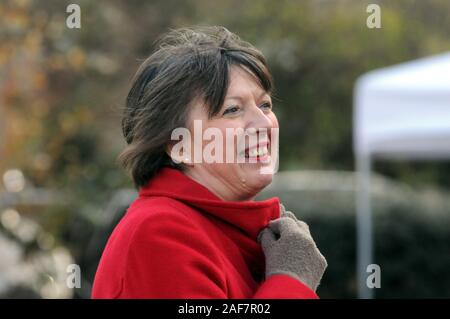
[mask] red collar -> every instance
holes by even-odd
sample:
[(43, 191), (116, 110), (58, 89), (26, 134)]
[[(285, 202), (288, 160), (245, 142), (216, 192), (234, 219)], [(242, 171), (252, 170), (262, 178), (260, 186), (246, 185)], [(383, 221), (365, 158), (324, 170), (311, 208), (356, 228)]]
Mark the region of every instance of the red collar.
[(140, 189), (139, 196), (164, 196), (176, 199), (189, 205), (199, 209), (237, 227), (255, 239), (261, 230), (266, 227), (269, 221), (280, 217), (279, 199), (275, 197), (273, 198), (261, 201), (247, 201), (237, 202), (225, 201), (219, 198), (205, 187), (176, 169), (165, 167), (159, 171), (157, 175), (145, 186)]

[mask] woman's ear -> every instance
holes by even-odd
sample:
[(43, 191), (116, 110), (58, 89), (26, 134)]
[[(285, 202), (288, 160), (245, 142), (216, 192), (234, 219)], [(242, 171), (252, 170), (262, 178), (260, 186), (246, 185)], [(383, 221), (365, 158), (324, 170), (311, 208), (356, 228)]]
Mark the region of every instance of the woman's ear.
[(171, 159), (174, 163), (178, 164), (182, 163), (186, 165), (193, 165), (192, 155), (191, 148), (191, 134), (189, 130), (185, 127), (181, 127), (173, 130), (171, 134), (171, 138), (166, 147), (166, 152)]
[(177, 142), (172, 142), (167, 145), (166, 150), (167, 155), (171, 158), (174, 163), (179, 164), (183, 164), (191, 166), (193, 165), (190, 149), (183, 141), (179, 141)]

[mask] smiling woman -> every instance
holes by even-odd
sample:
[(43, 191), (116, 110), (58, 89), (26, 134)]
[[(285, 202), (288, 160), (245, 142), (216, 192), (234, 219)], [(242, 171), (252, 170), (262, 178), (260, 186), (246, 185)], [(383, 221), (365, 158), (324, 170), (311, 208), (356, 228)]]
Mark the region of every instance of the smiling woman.
[[(262, 168), (273, 167), (276, 148), (272, 142), (277, 139), (278, 120), (272, 110), (272, 79), (263, 56), (257, 49), (223, 27), (203, 27), (174, 30), (162, 37), (155, 52), (143, 63), (137, 73), (128, 97), (123, 122), (123, 132), (128, 145), (121, 155), (122, 162), (131, 174), (139, 194), (113, 232), (105, 248), (97, 271), (93, 289), (93, 298), (317, 298), (315, 292), (327, 264), (311, 237), (307, 225), (296, 219), (294, 214), (284, 211), (277, 198), (254, 202), (254, 197), (272, 181), (274, 169), (263, 172)], [(216, 161), (198, 160), (198, 152), (208, 147), (215, 134), (215, 148), (210, 150)], [(181, 128), (185, 131), (181, 144), (174, 140)], [(240, 134), (226, 135), (231, 131)], [(227, 137), (218, 140), (217, 135)]]

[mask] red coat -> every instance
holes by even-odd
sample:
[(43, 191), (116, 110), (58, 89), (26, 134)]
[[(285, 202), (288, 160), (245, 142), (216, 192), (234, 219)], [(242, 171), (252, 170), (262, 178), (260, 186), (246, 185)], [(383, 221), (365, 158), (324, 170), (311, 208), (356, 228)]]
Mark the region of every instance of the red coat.
[(279, 200), (274, 198), (263, 201), (227, 202), (220, 199), (206, 188), (177, 170), (164, 167), (139, 193), (139, 197), (135, 200), (113, 232), (104, 250), (95, 278), (92, 295), (93, 298), (317, 298), (316, 294), (301, 282), (286, 275), (274, 275), (263, 282), (264, 266), (264, 254), (256, 239), (258, 234), (271, 220), (279, 217)]

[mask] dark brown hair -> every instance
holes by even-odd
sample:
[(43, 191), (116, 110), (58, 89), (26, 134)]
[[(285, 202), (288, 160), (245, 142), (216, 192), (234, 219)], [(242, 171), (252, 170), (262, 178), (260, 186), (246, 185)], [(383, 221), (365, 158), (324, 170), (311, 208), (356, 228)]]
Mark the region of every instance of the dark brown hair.
[(123, 134), (128, 144), (119, 158), (124, 168), (130, 173), (137, 188), (145, 185), (162, 167), (167, 165), (177, 167), (165, 151), (170, 140), (172, 131), (176, 128), (186, 126), (190, 103), (198, 97), (204, 100), (210, 118), (220, 112), (229, 84), (229, 67), (233, 65), (240, 66), (255, 77), (266, 92), (271, 93), (273, 84), (265, 59), (260, 51), (223, 27), (213, 26), (175, 29), (165, 34), (157, 43), (157, 50), (144, 61), (137, 71), (127, 98), (122, 123)]

